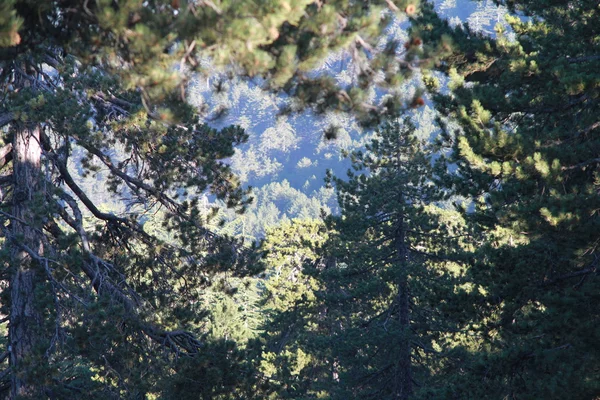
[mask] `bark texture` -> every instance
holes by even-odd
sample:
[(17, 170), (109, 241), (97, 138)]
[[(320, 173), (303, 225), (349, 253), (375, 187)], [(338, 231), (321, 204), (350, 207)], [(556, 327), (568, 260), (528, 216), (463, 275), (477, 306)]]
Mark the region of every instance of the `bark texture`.
[(20, 127), (15, 130), (13, 142), (13, 171), (15, 185), (11, 225), (12, 257), (14, 271), (10, 282), (11, 302), (9, 331), (10, 351), (10, 363), (13, 370), (11, 386), (11, 398), (39, 399), (43, 397), (41, 382), (36, 380), (34, 371), (44, 367), (44, 337), (43, 332), (44, 320), (43, 305), (36, 297), (36, 286), (44, 284), (44, 270), (39, 258), (43, 255), (41, 221), (36, 216), (36, 198), (40, 197), (41, 181), (41, 163), (40, 126), (33, 127)]

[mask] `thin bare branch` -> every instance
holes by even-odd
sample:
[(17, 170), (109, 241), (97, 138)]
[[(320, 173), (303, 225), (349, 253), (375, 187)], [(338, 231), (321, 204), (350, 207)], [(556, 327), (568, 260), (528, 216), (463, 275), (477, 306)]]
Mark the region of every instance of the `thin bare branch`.
[(0, 187), (15, 183), (14, 182), (14, 177), (11, 173), (10, 175), (0, 176)]
[[(0, 149), (0, 168), (4, 167), (12, 158), (12, 143), (8, 143)], [(0, 123), (0, 127), (2, 126)]]
[(569, 58), (568, 61), (569, 63), (574, 64), (583, 63), (600, 59), (600, 55), (591, 55), (593, 56), (588, 56)]
[(570, 166), (565, 166), (561, 168), (564, 172), (564, 170), (568, 170), (579, 169), (589, 165), (600, 163), (600, 157), (598, 158), (594, 158), (577, 164)]

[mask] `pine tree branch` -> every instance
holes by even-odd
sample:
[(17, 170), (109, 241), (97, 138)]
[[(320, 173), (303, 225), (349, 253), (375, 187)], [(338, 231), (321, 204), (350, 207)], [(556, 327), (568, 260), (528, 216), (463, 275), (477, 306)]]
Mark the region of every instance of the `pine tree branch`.
[(422, 350), (427, 353), (439, 355), (442, 355), (443, 353), (434, 349), (430, 347), (429, 347), (420, 341), (413, 338), (412, 343), (414, 345)]
[(370, 272), (380, 267), (380, 263), (389, 261), (391, 258), (395, 257), (397, 253), (396, 251), (393, 251), (388, 254), (372, 262), (373, 265), (367, 268), (365, 268), (342, 274), (345, 278), (352, 277)]
[(8, 143), (0, 149), (0, 169), (4, 167), (6, 164), (12, 160), (12, 143)]
[(21, 224), (25, 226), (29, 226), (29, 224), (23, 220), (13, 215), (0, 210), (0, 215), (2, 215), (8, 218), (8, 219), (15, 220)]
[(50, 152), (48, 155), (50, 159), (54, 162), (60, 173), (61, 177), (67, 185), (93, 215), (97, 218), (102, 220), (121, 223), (125, 225), (129, 225), (127, 219), (119, 217), (115, 215), (101, 212), (80, 187), (75, 182), (68, 170), (65, 164), (54, 152)]
[(9, 175), (0, 176), (0, 187), (6, 186), (7, 185), (14, 184), (14, 176), (11, 174)]
[[(101, 212), (94, 203), (76, 183), (69, 172), (65, 163), (51, 148), (47, 137), (43, 134), (42, 139), (48, 158), (52, 160), (54, 164), (58, 169), (61, 177), (66, 184), (77, 197), (96, 218), (109, 222), (117, 223), (136, 232), (145, 234), (142, 227), (138, 224), (126, 218), (119, 217), (113, 214)], [(74, 204), (69, 199), (70, 196), (60, 190), (57, 192), (71, 207), (75, 213)], [(66, 218), (63, 214), (63, 218), (67, 222)]]
[(590, 56), (586, 56), (580, 57), (568, 58), (568, 62), (571, 64), (575, 64), (588, 62), (589, 61), (594, 61), (600, 59), (600, 55), (594, 55)]
[(46, 64), (52, 67), (56, 70), (64, 63), (61, 62), (57, 59), (55, 54), (48, 50), (47, 49), (44, 55), (43, 54), (43, 59)]
[[(73, 218), (69, 217), (64, 208), (59, 208), (62, 217), (77, 233), (81, 241), (84, 252), (89, 258), (88, 262), (92, 263), (96, 271), (93, 273), (86, 272), (87, 277), (92, 280), (92, 287), (97, 282), (102, 283), (105, 279), (105, 274), (99, 273), (103, 269), (107, 274), (111, 272), (118, 274), (118, 278), (120, 282), (125, 282), (126, 280), (124, 275), (118, 272), (116, 268), (111, 263), (107, 262), (94, 254), (91, 245), (84, 227), (82, 214), (74, 198), (73, 198), (63, 191), (58, 191), (60, 198), (66, 202), (72, 210)], [(136, 293), (126, 284), (126, 292), (119, 288), (117, 289), (125, 295), (129, 294), (137, 306), (141, 301)], [(94, 288), (98, 291), (102, 285)]]
[(245, 248), (231, 240), (221, 237), (210, 230), (202, 226), (194, 219), (187, 214), (183, 206), (158, 189), (138, 179), (127, 174), (114, 165), (108, 156), (98, 149), (88, 143), (80, 143), (84, 148), (97, 157), (107, 166), (112, 173), (120, 178), (135, 192), (142, 190), (159, 202), (175, 215), (190, 224), (201, 233), (202, 239), (211, 245), (219, 245), (219, 242), (225, 240), (229, 248), (233, 250), (234, 259), (232, 261), (232, 265), (236, 265), (241, 263), (252, 255), (251, 249)]
[(425, 256), (425, 257), (430, 258), (436, 259), (444, 261), (460, 262), (464, 262), (465, 260), (455, 256), (442, 255), (436, 254), (431, 253), (419, 250), (413, 247), (410, 247), (410, 252), (413, 253)]
[[(166, 195), (156, 188), (149, 185), (141, 180), (131, 176), (122, 171), (114, 165), (108, 156), (98, 149), (88, 143), (80, 143), (84, 148), (96, 157), (109, 168), (112, 173), (120, 178), (125, 182), (131, 185), (131, 189), (142, 189), (156, 199), (169, 210), (179, 215), (180, 214), (184, 213), (181, 205)], [(200, 228), (207, 231), (207, 235), (215, 235), (204, 228)]]
[[(133, 108), (137, 106), (135, 104), (117, 97), (113, 95), (113, 94), (109, 92), (108, 98), (107, 100), (124, 108)], [(106, 99), (107, 95), (103, 92), (99, 92), (98, 94)]]
[(578, 137), (587, 135), (588, 134), (593, 130), (594, 130), (600, 127), (600, 121), (598, 121), (596, 122), (584, 129), (580, 132), (578, 132), (576, 136)]
[(103, 103), (103, 105), (107, 105), (107, 107), (113, 109), (123, 115), (127, 116), (131, 113), (122, 107), (122, 105), (129, 107), (133, 105), (124, 101), (125, 105), (113, 96), (107, 99), (107, 97), (103, 92), (98, 92), (90, 97), (98, 101)]
[(551, 280), (544, 282), (541, 286), (549, 286), (560, 282), (569, 279), (588, 275), (597, 273), (597, 263), (595, 262), (588, 268), (578, 271), (561, 275)]
[[(565, 343), (565, 344), (552, 348), (542, 350), (543, 353), (548, 353), (553, 352), (559, 350), (565, 350), (570, 348), (573, 347), (570, 343)], [(525, 354), (522, 356), (520, 358), (517, 362), (529, 359), (534, 358), (536, 357), (536, 353), (532, 352), (531, 353)]]
[(560, 105), (556, 105), (552, 107), (547, 107), (541, 106), (533, 108), (523, 108), (521, 105), (517, 108), (512, 108), (510, 103), (505, 103), (505, 108), (496, 107), (490, 104), (482, 104), (485, 109), (491, 111), (495, 113), (507, 114), (516, 113), (522, 113), (531, 115), (542, 114), (552, 114), (558, 112), (563, 112), (589, 99), (588, 94), (584, 94)]
[[(72, 208), (74, 217), (68, 219), (81, 238), (84, 252), (88, 260), (84, 259), (81, 268), (90, 281), (91, 285), (99, 295), (105, 295), (121, 304), (124, 308), (126, 313), (145, 334), (159, 344), (173, 351), (178, 355), (184, 350), (186, 354), (197, 354), (204, 345), (190, 332), (180, 330), (170, 331), (164, 330), (145, 320), (140, 316), (141, 298), (128, 286), (126, 291), (116, 285), (109, 276), (101, 271), (117, 271), (112, 264), (93, 254), (83, 224), (82, 214), (74, 199), (63, 192), (63, 200), (67, 201)], [(47, 263), (61, 264), (41, 255), (22, 243), (18, 242), (12, 235), (3, 228), (6, 237), (11, 239), (34, 259), (46, 267), (47, 272), (51, 272)], [(71, 295), (72, 293), (50, 275), (50, 280)], [(86, 304), (82, 299), (78, 299), (82, 304)], [(120, 280), (124, 282), (122, 274)]]
[(361, 377), (362, 382), (362, 386), (364, 386), (372, 380), (376, 378), (380, 375), (384, 374), (389, 371), (393, 366), (394, 368), (394, 364), (388, 364), (388, 365), (376, 371), (370, 373)]
[(600, 163), (600, 157), (596, 158), (585, 161), (571, 166), (565, 166), (560, 169), (563, 170), (563, 171), (577, 169), (584, 167), (588, 165)]
[[(123, 116), (128, 117), (132, 114), (128, 110), (136, 107), (136, 104), (121, 99), (111, 94), (108, 95), (102, 92), (96, 92), (91, 98), (101, 103), (111, 109), (111, 112), (117, 112)], [(185, 126), (186, 125), (169, 123), (162, 120), (160, 116), (152, 112), (146, 107), (147, 115), (148, 118), (162, 125), (167, 128), (172, 127), (183, 130), (187, 132), (195, 133), (200, 135), (206, 143), (215, 143), (219, 138), (213, 138), (207, 139), (202, 131)]]
[[(70, 216), (64, 208), (60, 204), (56, 204), (58, 212), (63, 220), (77, 232), (85, 250), (92, 254), (91, 245), (83, 226), (81, 216), (81, 212), (77, 203), (69, 194), (58, 188), (56, 192), (60, 199), (66, 202), (69, 206), (74, 214), (74, 218)], [(130, 233), (139, 235), (135, 236), (151, 248), (156, 247), (160, 242), (160, 246), (165, 248), (156, 258), (160, 263), (168, 268), (181, 279), (185, 279), (185, 275), (173, 268), (167, 260), (168, 256), (173, 254), (181, 249), (158, 240), (149, 235), (143, 230), (142, 226), (131, 220), (126, 220), (126, 224), (125, 228), (130, 230)], [(98, 262), (102, 262), (110, 271), (117, 271), (112, 265), (98, 259)], [(123, 274), (117, 272), (121, 282), (125, 282), (126, 278)], [(128, 290), (132, 293), (134, 292), (128, 286)], [(123, 247), (127, 246), (123, 243)]]
[[(19, 248), (24, 251), (41, 266), (43, 267), (50, 282), (54, 288), (58, 288), (85, 306), (86, 302), (73, 293), (61, 283), (55, 279), (49, 264), (55, 264), (61, 266), (60, 263), (47, 257), (40, 255), (39, 253), (23, 243), (16, 238), (3, 226), (1, 228), (6, 238), (10, 240)], [(54, 293), (55, 301), (59, 302), (56, 297), (56, 293)]]
[(437, 238), (452, 239), (464, 237), (469, 237), (473, 235), (469, 233), (465, 234), (452, 236), (448, 236), (444, 234), (434, 234), (411, 230), (410, 229), (405, 232), (409, 233), (414, 234), (418, 236), (422, 236), (429, 237)]

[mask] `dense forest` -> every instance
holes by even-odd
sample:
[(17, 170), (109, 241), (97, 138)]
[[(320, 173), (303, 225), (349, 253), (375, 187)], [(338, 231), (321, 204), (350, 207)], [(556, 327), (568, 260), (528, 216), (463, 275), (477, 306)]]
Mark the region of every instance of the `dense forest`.
[(0, 398), (9, 399), (600, 399), (600, 6), (597, 0), (445, 0), (441, 1), (389, 0), (0, 0)]

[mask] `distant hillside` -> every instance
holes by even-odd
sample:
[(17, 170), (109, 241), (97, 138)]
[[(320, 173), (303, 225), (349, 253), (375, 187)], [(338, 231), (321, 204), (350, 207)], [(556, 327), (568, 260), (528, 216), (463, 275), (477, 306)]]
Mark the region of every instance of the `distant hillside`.
[[(260, 82), (234, 81), (216, 77), (208, 81), (195, 81), (190, 91), (190, 100), (207, 113), (206, 121), (218, 128), (235, 123), (245, 128), (250, 135), (249, 142), (239, 147), (231, 160), (231, 165), (240, 178), (243, 184), (254, 188), (255, 203), (242, 217), (225, 211), (221, 214), (228, 220), (224, 228), (227, 233), (247, 237), (262, 237), (266, 228), (283, 220), (298, 217), (319, 217), (320, 207), (329, 212), (335, 211), (335, 200), (330, 192), (324, 189), (323, 178), (327, 169), (331, 169), (339, 176), (343, 176), (350, 163), (342, 157), (341, 150), (351, 150), (363, 147), (370, 138), (369, 132), (363, 132), (353, 119), (339, 114), (314, 115), (309, 113), (294, 113), (282, 116), (277, 113), (289, 103), (287, 99), (271, 95), (260, 88)], [(503, 21), (506, 10), (490, 1), (476, 3), (458, 0), (436, 1), (436, 8), (455, 25), (467, 20), (473, 28), (491, 34), (496, 23)], [(343, 54), (334, 54), (314, 73), (328, 73), (341, 83), (349, 83), (353, 75), (353, 65), (350, 58)], [(435, 133), (433, 110), (426, 105), (414, 112), (413, 117), (419, 129), (419, 136), (425, 140)], [(408, 39), (405, 21), (396, 21), (388, 30), (389, 37), (403, 42)], [(409, 96), (420, 83), (418, 77), (396, 89)], [(323, 131), (333, 124), (337, 129), (337, 138), (333, 140), (324, 140)], [(212, 88), (219, 87), (219, 93), (215, 96)]]

